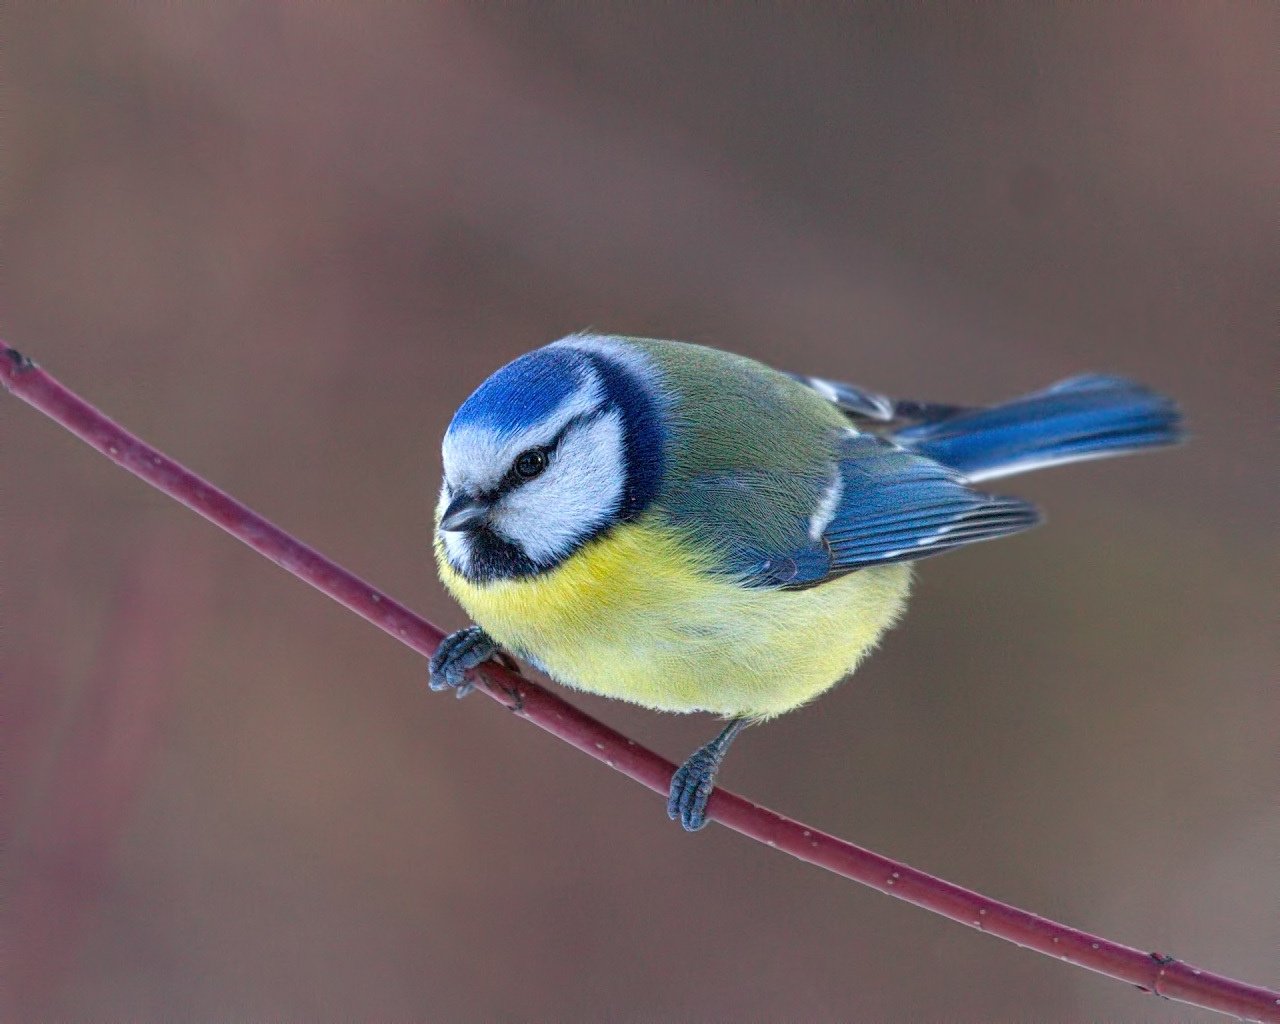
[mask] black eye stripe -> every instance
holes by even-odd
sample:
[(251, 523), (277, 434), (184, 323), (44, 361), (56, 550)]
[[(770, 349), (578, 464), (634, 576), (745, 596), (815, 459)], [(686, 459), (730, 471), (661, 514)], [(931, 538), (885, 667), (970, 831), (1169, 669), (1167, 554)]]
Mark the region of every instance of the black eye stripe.
[(575, 428), (593, 422), (601, 417), (606, 412), (606, 406), (603, 404), (593, 409), (570, 418), (560, 429), (547, 445), (542, 446), (544, 450), (549, 450), (553, 451), (558, 448), (570, 431)]
[[(590, 423), (602, 417), (609, 409), (608, 403), (603, 403), (596, 407), (574, 416), (564, 423), (552, 438), (546, 443), (524, 451), (516, 456), (516, 460), (532, 451), (539, 451), (546, 457), (548, 466), (564, 440), (573, 429)], [(527, 478), (517, 474), (514, 462), (504, 476), (493, 489), (477, 496), (487, 501), (495, 502), (518, 487), (538, 477), (545, 468), (537, 474)]]

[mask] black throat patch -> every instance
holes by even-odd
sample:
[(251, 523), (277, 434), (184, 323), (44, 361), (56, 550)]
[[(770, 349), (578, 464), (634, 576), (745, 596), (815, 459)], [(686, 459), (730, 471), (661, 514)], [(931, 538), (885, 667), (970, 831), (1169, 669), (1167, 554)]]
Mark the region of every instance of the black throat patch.
[(535, 562), (518, 546), (502, 538), (491, 527), (483, 526), (467, 535), (466, 542), (470, 555), (470, 563), (464, 567), (450, 560), (452, 567), (471, 582), (488, 583), (503, 579), (533, 575), (548, 568)]

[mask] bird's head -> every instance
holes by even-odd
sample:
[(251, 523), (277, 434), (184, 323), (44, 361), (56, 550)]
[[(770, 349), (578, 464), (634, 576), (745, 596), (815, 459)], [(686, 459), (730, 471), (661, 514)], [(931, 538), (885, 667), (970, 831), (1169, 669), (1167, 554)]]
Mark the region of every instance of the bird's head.
[(477, 583), (546, 572), (612, 527), (643, 512), (656, 493), (662, 470), (661, 406), (651, 370), (636, 349), (617, 339), (576, 335), (521, 357), (494, 373), (458, 409), (443, 439), (444, 478), (436, 525), (448, 562), (455, 571)]

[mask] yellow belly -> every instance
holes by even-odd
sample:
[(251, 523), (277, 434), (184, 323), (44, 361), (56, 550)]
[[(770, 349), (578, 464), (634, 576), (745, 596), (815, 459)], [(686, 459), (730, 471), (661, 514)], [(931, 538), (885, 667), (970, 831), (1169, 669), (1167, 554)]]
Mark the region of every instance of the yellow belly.
[(741, 588), (707, 573), (695, 554), (671, 532), (648, 520), (614, 529), (550, 571), (535, 577), (476, 585), (451, 570), (437, 541), (437, 559), (444, 584), (478, 624), (509, 651), (529, 658), (565, 685), (659, 710), (767, 718), (789, 711), (819, 695), (852, 670), (901, 612), (909, 589), (910, 568), (905, 564), (869, 568), (806, 590), (786, 591)]

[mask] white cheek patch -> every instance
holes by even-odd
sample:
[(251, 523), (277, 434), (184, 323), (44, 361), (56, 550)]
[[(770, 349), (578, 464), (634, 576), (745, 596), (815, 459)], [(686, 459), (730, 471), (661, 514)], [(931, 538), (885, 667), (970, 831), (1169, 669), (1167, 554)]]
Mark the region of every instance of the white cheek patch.
[(467, 535), (453, 531), (446, 532), (442, 531), (439, 535), (443, 544), (447, 558), (451, 566), (458, 572), (465, 575), (469, 572), (472, 562), (472, 552)]
[(516, 456), (527, 449), (546, 445), (573, 418), (589, 413), (598, 407), (601, 401), (601, 386), (593, 375), (539, 424), (513, 434), (495, 431), (478, 425), (460, 427), (450, 431), (445, 437), (442, 450), (445, 479), (454, 490), (475, 494), (492, 490), (506, 474)]
[[(465, 534), (458, 532), (437, 530), (436, 533), (443, 544), (448, 561), (455, 570), (465, 575), (469, 570), (473, 561), (471, 547)], [(438, 520), (452, 497), (447, 481), (442, 487), (435, 514)]]
[(569, 431), (552, 457), (551, 465), (542, 475), (508, 493), (497, 505), (491, 520), (496, 532), (519, 547), (535, 562), (552, 563), (567, 554), (573, 547), (616, 514), (625, 488), (623, 429), (619, 412), (613, 411)]

